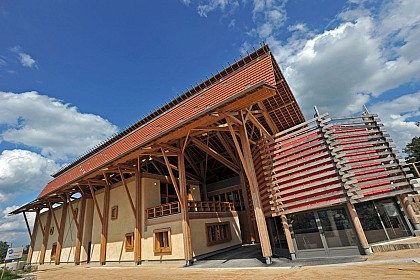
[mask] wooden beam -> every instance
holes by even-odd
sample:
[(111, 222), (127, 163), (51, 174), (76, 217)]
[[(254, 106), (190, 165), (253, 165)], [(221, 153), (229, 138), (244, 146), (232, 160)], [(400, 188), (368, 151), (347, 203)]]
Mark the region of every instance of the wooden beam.
[[(254, 227), (252, 226), (251, 213), (251, 208), (249, 204), (249, 199), (246, 184), (244, 172), (243, 168), (241, 168), (241, 171), (239, 175), (240, 177), (241, 192), (244, 200), (245, 209), (247, 221), (248, 231), (250, 238), (249, 242), (255, 242), (255, 236)], [(239, 195), (240, 200), (241, 199), (241, 195)]]
[(118, 167), (118, 170), (126, 192), (129, 202), (133, 212), (134, 218), (136, 215), (136, 211), (131, 195), (123, 173), (122, 172), (120, 167)]
[(47, 211), (47, 219), (43, 236), (43, 242), (41, 248), (39, 262), (39, 264), (44, 264), (46, 250), (47, 248), (49, 236), (49, 231), (51, 223), (51, 219), (52, 215), (51, 211)]
[(79, 265), (80, 263), (81, 248), (83, 239), (84, 219), (85, 217), (86, 199), (85, 195), (80, 198), (80, 207), (78, 212), (79, 217), (78, 219), (77, 234), (75, 250), (74, 261), (76, 265)]
[[(200, 181), (200, 179), (199, 177), (192, 174), (188, 172), (186, 172), (186, 175), (190, 178), (197, 181)], [(155, 161), (163, 164), (166, 165), (166, 162), (163, 160), (159, 158), (153, 157), (154, 162)], [(178, 167), (170, 163), (169, 162), (169, 166), (171, 167), (171, 169), (178, 171)], [(168, 155), (166, 151), (165, 154), (166, 157)]]
[(61, 254), (63, 243), (64, 232), (67, 215), (68, 207), (67, 209), (68, 204), (67, 201), (63, 203), (62, 208), (62, 212), (61, 216), (60, 225), (58, 233), (57, 245), (56, 250), (55, 264), (60, 264)]
[(274, 140), (270, 133), (266, 130), (264, 126), (251, 114), (249, 110), (248, 111), (248, 117), (251, 122), (264, 133), (271, 143), (274, 143)]
[[(216, 132), (216, 136), (217, 136), (220, 142), (225, 149), (232, 161), (237, 165), (238, 165), (238, 160), (233, 151), (232, 150), (231, 146), (229, 145), (227, 141), (222, 135), (220, 132)], [(228, 127), (227, 127), (228, 129), (230, 128)]]
[(141, 195), (142, 186), (141, 169), (141, 159), (142, 158), (138, 157), (138, 162), (135, 177), (136, 182), (135, 207), (136, 212), (135, 213), (135, 219), (134, 252), (135, 263), (140, 265), (141, 261), (141, 234), (142, 226), (141, 217), (143, 210), (142, 212)]
[(263, 255), (266, 259), (267, 264), (271, 264), (272, 251), (270, 242), (266, 223), (264, 214), (262, 209), (262, 205), (259, 193), (257, 179), (252, 159), (252, 153), (250, 148), (247, 134), (246, 130), (245, 125), (239, 127), (240, 138), (242, 146), (242, 150), (239, 144), (232, 127), (232, 124), (228, 116), (227, 120), (237, 151), (243, 165), (244, 170), (246, 174), (250, 187), (251, 196), (254, 207), (254, 212), (256, 221)]
[(109, 214), (110, 192), (110, 186), (109, 181), (108, 174), (104, 174), (106, 181), (107, 185), (105, 186), (104, 197), (102, 223), (101, 241), (100, 252), (100, 264), (105, 266), (106, 262), (106, 252), (107, 246), (108, 228)]
[(286, 215), (283, 214), (279, 217), (281, 217), (282, 227), (283, 227), (283, 231), (285, 235), (288, 247), (289, 252), (291, 256), (291, 258), (293, 261), (296, 257), (295, 250), (290, 230), (287, 219)]
[(184, 151), (183, 153), (185, 158), (193, 169), (196, 174), (196, 175), (201, 176), (201, 173), (198, 167), (197, 168), (197, 163), (192, 160), (187, 152), (188, 151)]
[(199, 148), (214, 158), (233, 171), (238, 174), (239, 174), (239, 170), (238, 166), (233, 163), (218, 153), (214, 150), (209, 147), (197, 139), (195, 138), (191, 138), (191, 141)]
[(95, 206), (102, 226), (103, 222), (103, 217), (101, 213), (100, 207), (98, 202), (97, 199), (95, 192), (95, 190), (94, 190), (92, 185), (89, 182), (89, 186), (94, 203)]
[(187, 266), (192, 265), (193, 259), (193, 254), (191, 240), (191, 235), (189, 219), (188, 210), (187, 193), (186, 180), (185, 167), (184, 154), (181, 154), (178, 158), (179, 179), (181, 200), (180, 201), (183, 206), (181, 207), (182, 217), (183, 238), (184, 240), (184, 248), (186, 264)]
[(346, 200), (346, 204), (352, 220), (353, 222), (354, 228), (358, 237), (360, 244), (364, 251), (366, 255), (368, 255), (372, 253), (372, 251), (370, 247), (365, 234), (362, 227), (360, 220), (358, 216), (355, 208), (354, 205), (347, 201)]
[(56, 216), (55, 213), (54, 208), (53, 210), (52, 205), (53, 204), (49, 203), (49, 209), (51, 212), (54, 219), (55, 225), (58, 231), (60, 230), (59, 224)]
[[(166, 155), (164, 149), (160, 149), (162, 150), (162, 154), (164, 158), (169, 174), (173, 185), (177, 195), (179, 201), (181, 201), (181, 198), (178, 186), (177, 181), (172, 171), (172, 168)], [(182, 207), (182, 202), (181, 205)]]
[[(34, 227), (31, 235), (30, 236), (31, 241), (30, 244), (27, 257), (27, 261), (25, 261), (29, 264), (31, 264), (34, 248), (37, 235), (38, 231), (39, 223), (39, 217), (40, 211), (41, 210), (37, 209), (35, 218)], [(25, 218), (26, 220), (26, 216), (25, 214)]]
[(22, 212), (24, 217), (25, 222), (28, 232), (30, 239), (32, 235), (30, 228), (27, 218), (25, 211)]
[(74, 208), (71, 199), (70, 201), (70, 197), (67, 192), (66, 194), (67, 198), (69, 206), (70, 206), (74, 222), (75, 222), (77, 228), (79, 228), (79, 224), (77, 214), (76, 216), (76, 212)]
[(272, 119), (267, 111), (265, 106), (264, 106), (262, 102), (257, 102), (258, 105), (262, 111), (262, 113), (268, 125), (273, 133), (274, 134), (278, 133), (279, 131), (278, 127), (277, 126)]

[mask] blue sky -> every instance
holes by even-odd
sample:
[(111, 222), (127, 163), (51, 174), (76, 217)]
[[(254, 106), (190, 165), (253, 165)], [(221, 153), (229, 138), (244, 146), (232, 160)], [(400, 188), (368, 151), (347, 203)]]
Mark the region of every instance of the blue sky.
[(50, 179), (49, 175), (96, 144), (139, 119), (173, 97), (225, 66), (264, 41), (269, 44), (289, 83), (306, 117), (311, 117), (313, 104), (332, 115), (357, 114), (365, 103), (371, 111), (379, 114), (387, 129), (400, 149), (414, 137), (420, 135), (420, 128), (414, 124), (420, 120), (420, 1), (400, 0), (384, 1), (294, 0), (239, 1), (234, 0), (166, 1), (6, 1), (0, 1), (0, 239), (25, 244), (28, 240), (22, 217), (7, 217), (7, 213), (17, 206), (33, 200)]

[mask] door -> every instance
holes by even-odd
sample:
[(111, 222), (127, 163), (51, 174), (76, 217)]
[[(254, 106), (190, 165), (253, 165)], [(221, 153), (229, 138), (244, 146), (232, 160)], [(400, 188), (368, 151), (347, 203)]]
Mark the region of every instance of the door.
[(324, 257), (341, 256), (356, 255), (360, 254), (357, 243), (357, 239), (352, 225), (349, 219), (345, 207), (336, 208), (303, 213), (293, 214), (289, 216), (290, 222), (292, 229), (292, 235), (296, 251), (296, 256), (299, 258)]
[(374, 243), (410, 236), (412, 233), (397, 205), (393, 199), (390, 198), (381, 200), (364, 202), (356, 204), (355, 207), (357, 212), (367, 239), (369, 243)]

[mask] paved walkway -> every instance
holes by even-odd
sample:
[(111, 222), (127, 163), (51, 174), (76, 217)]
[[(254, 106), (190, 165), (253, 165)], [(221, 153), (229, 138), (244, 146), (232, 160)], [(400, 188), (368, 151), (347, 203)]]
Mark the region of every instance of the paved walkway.
[(242, 268), (249, 267), (253, 268), (260, 267), (295, 267), (310, 266), (331, 264), (352, 263), (357, 263), (367, 261), (367, 256), (338, 257), (330, 258), (319, 258), (292, 260), (285, 258), (273, 258), (273, 264), (269, 265), (265, 264), (265, 258), (262, 257), (259, 244), (255, 244), (253, 245), (245, 245), (239, 248), (218, 254), (195, 262), (193, 267), (202, 268)]

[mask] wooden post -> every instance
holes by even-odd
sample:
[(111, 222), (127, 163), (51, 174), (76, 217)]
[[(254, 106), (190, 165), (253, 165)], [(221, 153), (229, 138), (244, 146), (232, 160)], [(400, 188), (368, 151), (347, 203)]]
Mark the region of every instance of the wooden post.
[(355, 230), (359, 240), (360, 244), (364, 251), (366, 255), (368, 255), (372, 253), (371, 247), (370, 247), (365, 234), (363, 230), (362, 226), (355, 208), (354, 205), (347, 201), (346, 204), (351, 217), (354, 225)]
[(39, 264), (44, 264), (45, 255), (48, 243), (48, 239), (50, 234), (49, 232), (50, 228), (51, 220), (52, 215), (51, 210), (48, 210), (47, 217), (46, 226), (45, 224), (45, 229), (43, 232), (43, 242), (41, 247)]
[(293, 243), (286, 215), (285, 216), (284, 214), (280, 216), (284, 233), (285, 235), (288, 246), (288, 249), (292, 260), (296, 259), (295, 249)]
[[(246, 188), (245, 176), (244, 175), (243, 168), (241, 168), (241, 171), (239, 175), (240, 176), (241, 190), (244, 201), (245, 209), (247, 220), (248, 231), (250, 238), (250, 242), (254, 243), (255, 241), (255, 234), (253, 226), (252, 227), (251, 212), (249, 203), (248, 194)], [(238, 193), (239, 197), (240, 197), (240, 192)]]
[(399, 197), (399, 199), (403, 207), (404, 211), (407, 215), (409, 219), (412, 223), (413, 224), (415, 229), (418, 230), (420, 230), (420, 220), (417, 216), (411, 204), (409, 203), (407, 194), (401, 194)]
[(414, 164), (416, 163), (411, 163), (413, 167), (416, 172), (418, 177), (420, 177), (420, 172), (416, 165)]
[(242, 149), (242, 152), (233, 129), (230, 119), (227, 119), (229, 127), (231, 133), (246, 175), (249, 182), (250, 186), (251, 197), (253, 202), (256, 221), (263, 256), (266, 258), (266, 263), (271, 265), (272, 261), (272, 252), (265, 217), (262, 209), (262, 205), (259, 193), (257, 179), (255, 169), (252, 160), (252, 155), (245, 126), (245, 123), (239, 126), (239, 131)]
[(141, 232), (142, 228), (141, 217), (142, 212), (141, 207), (142, 209), (141, 200), (141, 191), (142, 187), (141, 176), (141, 163), (140, 156), (138, 159), (137, 170), (135, 175), (136, 181), (135, 205), (135, 225), (134, 246), (134, 250), (135, 262), (138, 266), (141, 262)]
[(30, 235), (31, 240), (30, 245), (28, 252), (27, 261), (28, 264), (31, 264), (32, 257), (36, 239), (37, 234), (39, 225), (39, 223), (38, 221), (40, 217), (39, 216), (40, 210), (38, 209), (37, 208), (36, 213), (34, 225), (31, 236)]
[(55, 263), (56, 265), (60, 264), (61, 253), (62, 249), (64, 233), (65, 226), (67, 215), (68, 207), (67, 209), (68, 204), (66, 200), (62, 206), (62, 211), (60, 223), (60, 227), (57, 229), (59, 230), (57, 244), (56, 252)]
[[(110, 186), (107, 182), (107, 185), (105, 186), (104, 195), (103, 214), (102, 218), (103, 218), (102, 226), (101, 239), (100, 262), (101, 266), (106, 264), (106, 255), (107, 239), (108, 229), (109, 213), (110, 193)], [(107, 175), (106, 177), (106, 178), (108, 182)]]
[(74, 260), (75, 264), (78, 265), (80, 264), (81, 247), (82, 245), (83, 237), (84, 221), (85, 215), (86, 201), (86, 197), (87, 196), (83, 195), (80, 199), (80, 206), (78, 215), (78, 219), (77, 234), (75, 251)]
[(184, 250), (185, 254), (186, 266), (192, 265), (193, 261), (193, 256), (191, 240), (191, 234), (190, 229), (188, 209), (187, 196), (186, 180), (185, 165), (184, 155), (182, 152), (178, 157), (179, 184), (181, 201), (182, 219), (182, 224), (184, 244)]

